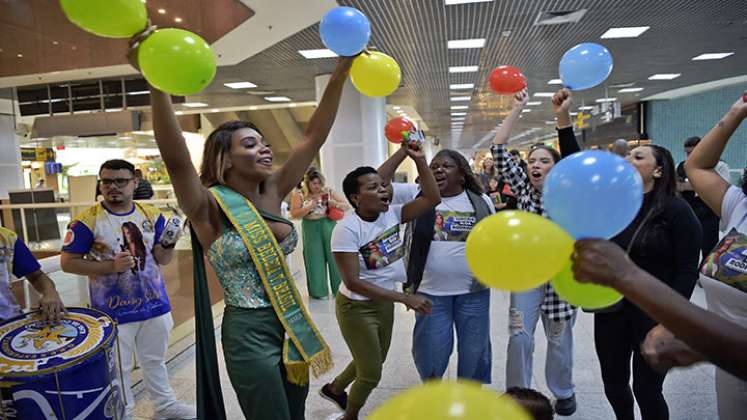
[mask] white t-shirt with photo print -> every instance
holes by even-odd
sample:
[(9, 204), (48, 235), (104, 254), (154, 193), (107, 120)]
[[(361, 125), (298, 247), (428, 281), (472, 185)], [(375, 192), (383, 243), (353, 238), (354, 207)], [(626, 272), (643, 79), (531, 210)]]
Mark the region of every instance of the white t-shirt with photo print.
[[(465, 251), (467, 237), (476, 223), (476, 215), (466, 191), (452, 197), (441, 197), (441, 202), (436, 208), (436, 220), (434, 228), (434, 236), (429, 250), (422, 281), (418, 289), (419, 292), (440, 296), (458, 295), (469, 293), (474, 276), (467, 264)], [(420, 191), (418, 185), (404, 184), (394, 184), (394, 203), (406, 202), (414, 199)], [(483, 199), (494, 214), (494, 204), (488, 195), (482, 194)]]
[[(405, 251), (400, 228), (402, 205), (392, 205), (387, 212), (383, 213), (373, 222), (368, 222), (362, 219), (354, 212), (347, 214), (335, 227), (332, 235), (331, 244), (331, 252), (357, 253), (359, 258), (359, 279), (388, 290), (397, 290), (396, 283), (402, 283), (407, 279), (403, 259)], [(350, 299), (364, 301), (370, 298), (350, 291), (343, 282), (338, 291)]]

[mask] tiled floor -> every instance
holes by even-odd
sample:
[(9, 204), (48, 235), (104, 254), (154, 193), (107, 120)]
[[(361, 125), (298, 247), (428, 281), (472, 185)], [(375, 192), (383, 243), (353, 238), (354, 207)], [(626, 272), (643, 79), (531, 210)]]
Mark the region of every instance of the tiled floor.
[[(615, 418), (605, 398), (592, 338), (593, 326), (591, 314), (580, 313), (575, 329), (575, 355), (574, 378), (579, 409), (570, 419), (600, 420)], [(717, 419), (714, 386), (714, 368), (709, 365), (701, 365), (690, 369), (674, 371), (666, 378), (665, 393), (670, 409), (671, 418), (676, 420)], [(411, 334), (414, 323), (414, 314), (406, 312), (401, 305), (397, 305), (392, 345), (380, 385), (372, 394), (363, 412), (364, 416), (387, 399), (409, 387), (420, 384), (411, 356)], [(328, 381), (350, 361), (350, 354), (341, 336), (334, 314), (334, 300), (307, 302), (311, 314), (333, 351), (335, 366), (333, 372), (312, 381), (307, 405), (306, 416), (310, 420), (335, 418), (340, 413), (328, 402), (320, 398), (317, 393), (322, 384)], [(504, 387), (505, 377), (504, 373), (506, 356), (508, 295), (500, 292), (493, 292), (491, 304), (492, 341), (493, 351), (493, 382), (489, 387), (500, 392)], [(174, 345), (170, 350), (169, 368), (172, 379), (172, 385), (180, 398), (189, 401), (195, 401), (195, 367), (193, 337), (189, 336)], [(544, 377), (544, 359), (546, 344), (542, 329), (537, 328), (534, 375), (536, 388), (549, 395)], [(224, 399), (229, 419), (243, 419), (242, 415), (221, 360), (221, 373)], [(136, 414), (140, 420), (151, 418), (153, 411), (146, 392), (142, 392), (142, 384), (137, 384), (136, 389), (138, 400)], [(299, 288), (306, 296), (303, 275), (297, 271), (303, 268), (300, 251), (296, 251), (292, 258), (292, 266), (296, 269)], [(448, 377), (455, 378), (456, 370), (453, 357), (447, 373)], [(703, 303), (702, 289), (697, 289), (693, 298), (694, 302)], [(215, 323), (220, 326), (220, 316)]]

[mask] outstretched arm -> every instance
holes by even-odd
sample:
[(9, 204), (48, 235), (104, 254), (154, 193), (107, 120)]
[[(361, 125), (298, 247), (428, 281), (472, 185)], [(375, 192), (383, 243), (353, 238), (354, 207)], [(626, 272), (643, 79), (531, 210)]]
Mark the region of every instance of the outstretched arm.
[(336, 117), (343, 88), (349, 72), (353, 57), (341, 57), (338, 62), (337, 66), (329, 81), (318, 107), (313, 114), (306, 129), (303, 139), (292, 151), (287, 161), (268, 181), (276, 183), (278, 196), (283, 198), (299, 183), (310, 164), (326, 140)]
[(592, 282), (614, 288), (673, 333), (677, 337), (698, 353), (721, 368), (743, 379), (747, 379), (747, 328), (734, 323), (691, 303), (681, 295), (659, 280), (635, 265), (621, 248), (615, 244), (605, 240), (577, 240), (573, 257), (573, 269), (575, 278), (581, 282)]
[(498, 145), (507, 145), (513, 126), (521, 114), (524, 107), (528, 101), (529, 96), (526, 90), (523, 90), (515, 95), (513, 105), (511, 110), (507, 116), (503, 121), (493, 141), (493, 144)]
[(528, 178), (526, 173), (522, 167), (516, 162), (506, 148), (513, 125), (521, 113), (521, 111), (528, 100), (528, 95), (524, 90), (515, 96), (514, 105), (508, 116), (504, 120), (493, 142), (491, 150), (496, 169), (515, 194), (519, 194), (528, 187)]
[(557, 129), (559, 140), (559, 145), (561, 157), (566, 157), (581, 150), (576, 139), (573, 131), (573, 127), (570, 115), (570, 108), (572, 105), (572, 97), (571, 93), (568, 89), (564, 88), (556, 92), (552, 99), (552, 106), (557, 122)]
[(391, 183), (394, 176), (396, 170), (407, 157), (406, 148), (407, 147), (406, 142), (403, 141), (402, 146), (383, 163), (378, 167), (377, 171), (381, 176), (385, 183)]
[(685, 169), (689, 180), (693, 188), (702, 199), (716, 214), (721, 215), (721, 206), (726, 192), (731, 185), (716, 172), (715, 168), (731, 136), (747, 116), (747, 90), (742, 97), (736, 101), (724, 117), (703, 138), (698, 144), (685, 162)]
[(440, 203), (441, 200), (439, 188), (432, 172), (426, 161), (425, 156), (421, 148), (414, 149), (407, 146), (406, 153), (414, 160), (420, 179), (420, 183), (422, 191), (422, 195), (404, 205), (402, 209), (402, 223), (408, 222), (420, 216)]

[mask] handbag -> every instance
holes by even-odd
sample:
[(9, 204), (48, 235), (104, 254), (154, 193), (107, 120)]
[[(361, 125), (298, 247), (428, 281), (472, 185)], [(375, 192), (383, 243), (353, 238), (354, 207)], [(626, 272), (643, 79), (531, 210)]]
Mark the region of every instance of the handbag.
[(328, 206), (326, 214), (326, 217), (333, 221), (338, 221), (343, 219), (345, 214), (343, 210), (337, 207), (329, 206)]

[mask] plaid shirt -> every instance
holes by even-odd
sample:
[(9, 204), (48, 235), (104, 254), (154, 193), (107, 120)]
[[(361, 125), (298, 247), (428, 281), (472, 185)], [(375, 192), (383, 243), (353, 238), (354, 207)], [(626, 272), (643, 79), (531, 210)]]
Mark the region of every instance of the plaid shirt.
[[(517, 201), (517, 209), (549, 217), (542, 207), (542, 195), (531, 184), (525, 171), (513, 158), (504, 145), (494, 145), (490, 148), (496, 168), (509, 185)], [(540, 308), (551, 320), (569, 320), (575, 312), (575, 308), (560, 298), (549, 283), (539, 286), (544, 288), (545, 296)]]

